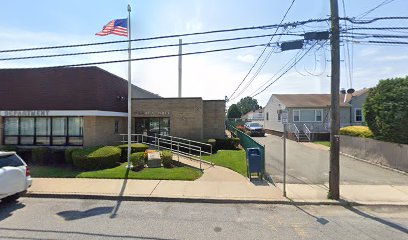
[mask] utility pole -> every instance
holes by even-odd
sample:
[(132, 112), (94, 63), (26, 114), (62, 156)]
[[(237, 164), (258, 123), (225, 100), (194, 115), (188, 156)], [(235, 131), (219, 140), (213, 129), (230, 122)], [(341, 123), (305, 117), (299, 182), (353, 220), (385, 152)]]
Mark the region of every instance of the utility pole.
[(182, 39), (179, 39), (179, 50), (178, 73), (178, 97), (181, 98), (182, 96)]
[(331, 16), (331, 85), (331, 116), (330, 143), (331, 143), (330, 150), (330, 161), (329, 184), (329, 197), (332, 199), (338, 200), (340, 196), (339, 181), (340, 170), (339, 167), (339, 139), (338, 139), (340, 124), (339, 98), (340, 84), (340, 56), (339, 33), (339, 25), (338, 4), (338, 0), (330, 0)]

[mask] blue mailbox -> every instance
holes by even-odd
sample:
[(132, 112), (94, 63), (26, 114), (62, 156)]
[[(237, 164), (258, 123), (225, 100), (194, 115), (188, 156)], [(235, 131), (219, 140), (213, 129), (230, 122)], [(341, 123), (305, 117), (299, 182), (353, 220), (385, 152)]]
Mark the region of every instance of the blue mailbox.
[(252, 173), (257, 173), (258, 177), (262, 179), (262, 169), (261, 152), (259, 148), (247, 148), (246, 156), (247, 170), (248, 175), (251, 181), (252, 178), (251, 177)]

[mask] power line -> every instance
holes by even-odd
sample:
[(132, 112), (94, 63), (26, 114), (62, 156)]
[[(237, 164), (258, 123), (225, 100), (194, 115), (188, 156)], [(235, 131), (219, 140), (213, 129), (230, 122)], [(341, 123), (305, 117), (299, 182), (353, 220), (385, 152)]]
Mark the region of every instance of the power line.
[[(343, 48), (344, 53), (345, 57), (347, 52), (347, 57), (345, 62), (344, 62), (347, 68), (348, 68), (348, 71), (349, 85), (350, 83), (349, 87), (352, 88), (352, 61), (350, 57), (350, 51), (349, 44), (350, 43), (346, 42), (346, 48)], [(344, 16), (346, 16), (346, 9), (345, 2), (346, 1), (342, 0), (343, 10)], [(347, 29), (347, 22), (345, 19), (344, 22)]]
[(260, 86), (254, 91), (249, 95), (252, 96), (263, 87), (269, 82), (270, 82), (271, 79), (275, 78), (275, 76), (279, 74), (284, 68), (298, 57), (298, 55), (300, 55), (304, 50), (305, 49), (301, 49), (287, 62), (286, 63), (286, 64), (281, 67), (272, 77)]
[[(106, 50), (96, 51), (81, 52), (73, 53), (60, 54), (42, 55), (32, 56), (20, 57), (4, 58), (0, 58), (0, 61), (17, 60), (30, 59), (43, 58), (58, 57), (69, 56), (84, 55), (91, 54), (108, 53), (113, 52), (128, 51), (128, 48), (123, 48), (121, 49)], [(231, 41), (250, 39), (261, 38), (270, 36), (273, 34), (266, 34), (264, 35), (260, 35), (240, 37), (233, 38), (219, 39), (203, 41), (182, 43), (182, 45), (186, 46), (187, 45), (193, 45), (211, 43)], [(163, 45), (151, 46), (145, 47), (131, 48), (132, 52), (134, 50), (143, 50), (160, 48), (171, 47), (177, 47), (180, 45), (178, 44), (165, 44), (167, 45)], [(302, 36), (302, 34), (301, 34), (283, 34), (281, 35)]]
[[(354, 33), (354, 36), (353, 34), (349, 35), (345, 34), (342, 34), (341, 37), (357, 38), (361, 39), (370, 38), (408, 38), (408, 35), (393, 35), (377, 34), (359, 33)], [(358, 35), (360, 36), (355, 36)]]
[(262, 90), (259, 92), (253, 95), (252, 97), (254, 97), (260, 94), (270, 87), (270, 86), (276, 82), (290, 70), (299, 62), (304, 58), (307, 54), (317, 43), (316, 41), (302, 56), (298, 59), (287, 69), (281, 74), (273, 81)]
[[(228, 101), (229, 101), (240, 87), (249, 75), (253, 69), (259, 61), (265, 52), (267, 48), (265, 47), (257, 59), (248, 72), (240, 83), (227, 100)], [(282, 24), (282, 23), (286, 17), (288, 13), (292, 7), (295, 1), (296, 0), (292, 0), (292, 1), (289, 7), (285, 13), (279, 24), (279, 25)], [(274, 36), (274, 35), (270, 38), (268, 45), (272, 40)], [(276, 34), (279, 28), (277, 28), (274, 33), (275, 35)], [(251, 83), (253, 80), (252, 78), (252, 80)], [(261, 65), (262, 67), (262, 64)]]
[[(148, 57), (128, 59), (124, 60), (115, 60), (109, 61), (93, 62), (89, 63), (73, 64), (65, 65), (51, 66), (47, 68), (73, 67), (79, 67), (93, 65), (105, 64), (118, 63), (132, 61), (142, 61), (156, 59), (164, 58), (175, 57), (179, 56), (179, 54), (172, 54), (168, 55), (164, 55)], [(180, 54), (184, 56), (190, 55), (193, 55), (209, 53), (227, 51), (241, 49), (257, 47), (265, 46), (267, 44), (253, 44), (255, 45), (250, 45), (240, 46), (228, 48), (214, 49), (210, 50), (193, 52), (186, 53)]]
[[(154, 40), (172, 38), (176, 38), (190, 36), (202, 35), (218, 33), (222, 33), (239, 31), (254, 30), (262, 30), (283, 27), (291, 26), (295, 27), (296, 26), (314, 22), (320, 22), (329, 21), (329, 17), (324, 19), (311, 19), (304, 21), (292, 22), (281, 24), (276, 24), (259, 26), (247, 27), (228, 29), (216, 30), (200, 32), (181, 34), (160, 36), (145, 38), (133, 39), (129, 41), (133, 42)], [(14, 52), (29, 51), (44, 50), (64, 48), (85, 47), (90, 46), (111, 44), (122, 43), (126, 43), (130, 40), (119, 40), (117, 41), (112, 41), (92, 43), (88, 43), (67, 45), (62, 45), (42, 47), (38, 47), (18, 49), (0, 50), (0, 53)]]
[(386, 46), (395, 45), (408, 45), (408, 42), (396, 41), (372, 41), (374, 40), (364, 41), (349, 40), (345, 40), (345, 41), (349, 41), (358, 44), (378, 44)]
[(346, 20), (354, 24), (369, 24), (377, 21), (386, 20), (407, 20), (408, 18), (408, 17), (402, 16), (391, 16), (389, 17), (379, 17), (367, 20), (356, 20), (355, 18), (345, 17), (340, 17), (339, 20)]
[(396, 0), (386, 0), (384, 1), (378, 5), (371, 9), (370, 9), (363, 13), (358, 16), (358, 18), (362, 18), (374, 11), (379, 8), (393, 2), (394, 1)]

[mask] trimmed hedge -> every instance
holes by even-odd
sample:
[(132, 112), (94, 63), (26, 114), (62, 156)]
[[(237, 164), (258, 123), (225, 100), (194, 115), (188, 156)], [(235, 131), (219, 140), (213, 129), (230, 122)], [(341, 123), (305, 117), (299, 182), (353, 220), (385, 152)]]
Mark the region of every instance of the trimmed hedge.
[(8, 151), (17, 152), (18, 148), (17, 150), (17, 147), (13, 146), (3, 145), (4, 146), (0, 146), (0, 151)]
[(36, 147), (31, 150), (31, 159), (34, 164), (44, 164), (49, 162), (50, 160), (49, 158), (51, 157), (50, 150), (49, 148), (45, 147)]
[(130, 156), (130, 160), (133, 166), (133, 169), (136, 170), (140, 170), (144, 168), (145, 162), (145, 153), (143, 152), (135, 152), (137, 153), (132, 153)]
[[(213, 146), (213, 150), (214, 152), (220, 150), (233, 150), (237, 149), (240, 142), (240, 139), (238, 138), (226, 138), (222, 139), (215, 139), (215, 145)], [(210, 140), (213, 142), (210, 138), (209, 142), (211, 145)]]
[(374, 136), (373, 133), (368, 127), (364, 126), (347, 126), (349, 127), (344, 127), (340, 129), (340, 134), (342, 135), (346, 135), (360, 137), (367, 138), (371, 138)]
[(111, 146), (106, 146), (104, 147), (93, 147), (81, 149), (77, 149), (73, 151), (72, 156), (74, 166), (81, 169), (88, 170), (96, 170), (101, 169), (112, 168), (119, 165), (121, 154), (121, 149), (117, 147)]
[(65, 150), (64, 154), (65, 158), (65, 162), (69, 164), (73, 164), (72, 153), (76, 150), (81, 149), (79, 148), (68, 148), (66, 149)]
[(171, 168), (172, 166), (173, 154), (172, 152), (168, 150), (165, 150), (161, 152), (161, 159), (163, 167), (167, 168)]
[[(149, 147), (145, 144), (139, 143), (135, 143), (131, 144), (131, 153), (141, 152), (145, 152)], [(123, 161), (126, 161), (127, 159), (127, 150), (128, 146), (127, 144), (123, 144), (118, 146), (117, 147), (121, 149), (121, 158), (119, 158)]]

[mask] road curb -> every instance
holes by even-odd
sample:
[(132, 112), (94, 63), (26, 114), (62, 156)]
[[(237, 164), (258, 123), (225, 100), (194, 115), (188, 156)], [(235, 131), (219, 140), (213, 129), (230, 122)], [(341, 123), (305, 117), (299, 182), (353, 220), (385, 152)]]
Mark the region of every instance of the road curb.
[(44, 193), (28, 193), (24, 195), (24, 197), (33, 198), (75, 199), (87, 199), (100, 200), (133, 201), (162, 202), (170, 202), (193, 203), (202, 203), (225, 204), (278, 204), (283, 205), (308, 206), (324, 206), (322, 205), (331, 206), (342, 206), (346, 207), (353, 206), (408, 206), (408, 204), (392, 203), (367, 203), (348, 201), (343, 200), (337, 201), (329, 200), (325, 201), (321, 201), (291, 200), (292, 199), (284, 200), (267, 200), (245, 199), (225, 199), (197, 198), (175, 197), (163, 197), (141, 196), (112, 196), (108, 195), (86, 194), (66, 194)]

